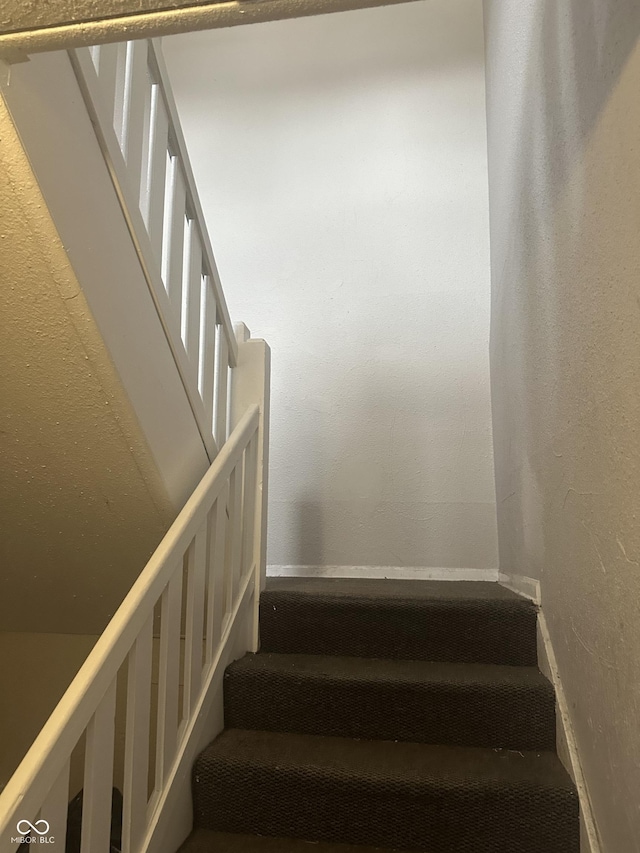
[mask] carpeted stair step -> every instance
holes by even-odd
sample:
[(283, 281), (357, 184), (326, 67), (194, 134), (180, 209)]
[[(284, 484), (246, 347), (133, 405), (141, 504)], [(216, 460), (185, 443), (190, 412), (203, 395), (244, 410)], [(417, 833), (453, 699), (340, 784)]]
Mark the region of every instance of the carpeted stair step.
[(578, 802), (574, 787), (555, 754), (548, 752), (521, 752), (361, 740), (229, 729), (222, 733), (197, 759), (194, 769), (194, 802), (196, 826), (210, 830), (444, 853), (579, 853)]
[(229, 667), (225, 676), (225, 725), (230, 728), (328, 735), (339, 737), (405, 741), (528, 750), (555, 750), (555, 698), (552, 686), (536, 668), (473, 664), (457, 664), (301, 655), (258, 654), (246, 656)]
[(537, 611), (534, 604), (496, 583), (288, 578), (270, 578), (261, 597), (260, 614), (261, 651), (288, 654), (306, 654), (496, 664), (515, 666), (535, 666), (537, 661), (536, 638)]
[(179, 853), (404, 853), (401, 851), (367, 846), (312, 842), (296, 839), (277, 838), (243, 834), (219, 833), (208, 830), (199, 829), (194, 832), (180, 849)]

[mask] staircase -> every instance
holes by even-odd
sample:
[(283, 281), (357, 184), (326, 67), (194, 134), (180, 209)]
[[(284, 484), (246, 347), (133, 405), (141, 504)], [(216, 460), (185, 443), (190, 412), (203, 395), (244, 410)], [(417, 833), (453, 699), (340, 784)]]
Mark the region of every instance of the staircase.
[[(60, 102), (73, 106), (74, 127), (83, 128), (86, 152), (101, 183), (92, 217), (107, 199), (139, 291), (114, 272), (110, 262), (121, 254), (104, 244), (105, 265), (96, 262), (93, 237), (113, 229), (88, 228), (86, 290), (101, 265), (122, 289), (94, 287), (94, 306), (112, 319), (104, 352), (119, 353), (121, 319), (152, 316), (166, 377), (172, 375), (200, 451), (211, 463), (122, 602), (0, 795), (0, 853), (12, 853), (33, 843), (65, 843), (79, 836), (82, 853), (108, 851), (115, 814), (120, 814), (117, 845), (124, 853), (173, 853), (192, 827), (187, 777), (193, 764), (194, 830), (182, 853), (313, 853), (417, 851), (424, 853), (578, 853), (578, 795), (555, 753), (555, 702), (552, 687), (537, 669), (535, 605), (496, 584), (350, 580), (271, 579), (265, 590), (269, 409), (269, 351), (265, 342), (250, 340), (246, 327), (231, 325), (159, 44), (142, 40), (74, 50), (22, 64), (2, 91), (11, 104), (17, 150), (23, 138), (46, 180), (53, 224), (72, 229), (75, 247), (84, 243), (66, 218), (65, 172), (57, 183), (51, 144), (39, 146), (33, 113), (62, 114)], [(120, 353), (122, 373), (146, 385), (145, 346)], [(65, 119), (55, 125), (71, 141), (75, 134)], [(219, 728), (223, 702), (226, 729), (202, 751)], [(82, 225), (89, 207), (84, 205), (70, 219)], [(161, 395), (161, 413), (171, 410), (171, 396)], [(156, 408), (140, 406), (150, 424)], [(79, 268), (83, 252), (68, 251)], [(62, 99), (53, 109), (44, 93)]]
[(555, 753), (555, 701), (552, 687), (536, 667), (536, 606), (497, 584), (317, 579), (271, 579), (260, 601), (261, 650), (232, 664), (225, 673), (225, 730), (198, 757), (192, 774), (196, 829), (182, 848), (182, 853), (378, 853), (405, 850), (446, 853), (574, 853), (579, 850), (577, 792)]

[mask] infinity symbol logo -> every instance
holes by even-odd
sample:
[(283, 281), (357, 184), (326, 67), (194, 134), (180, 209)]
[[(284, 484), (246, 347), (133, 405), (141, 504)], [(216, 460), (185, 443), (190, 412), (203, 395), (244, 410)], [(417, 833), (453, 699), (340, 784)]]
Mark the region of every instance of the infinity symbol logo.
[(46, 820), (42, 819), (33, 824), (27, 820), (23, 820), (19, 821), (16, 828), (18, 833), (21, 835), (26, 835), (31, 830), (40, 835), (44, 835), (49, 832), (50, 826)]

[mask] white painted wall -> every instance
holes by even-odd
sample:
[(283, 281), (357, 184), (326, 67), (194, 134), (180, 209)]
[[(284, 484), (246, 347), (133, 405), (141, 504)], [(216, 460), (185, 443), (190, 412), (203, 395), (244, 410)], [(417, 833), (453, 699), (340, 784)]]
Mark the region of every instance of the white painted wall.
[(482, 9), (477, 0), (430, 0), (411, 4), (165, 38), (164, 49), (231, 313), (272, 344), (273, 358), (269, 563), (273, 565), (495, 568), (497, 557), (488, 360), (489, 310), (489, 249)]
[(603, 853), (637, 853), (640, 849), (640, 677), (640, 529), (638, 522), (640, 471), (638, 368), (640, 361), (640, 6), (636, 0), (541, 2), (534, 0), (485, 0), (492, 249), (493, 305), (491, 349), (501, 570), (539, 579), (542, 603), (569, 708)]
[(0, 79), (0, 91), (10, 110), (47, 207), (102, 340), (95, 343), (95, 348), (105, 347), (134, 416), (133, 432), (142, 431), (151, 466), (175, 512), (180, 510), (210, 464), (164, 332), (150, 294), (98, 142), (66, 51), (33, 55), (29, 62), (12, 65)]

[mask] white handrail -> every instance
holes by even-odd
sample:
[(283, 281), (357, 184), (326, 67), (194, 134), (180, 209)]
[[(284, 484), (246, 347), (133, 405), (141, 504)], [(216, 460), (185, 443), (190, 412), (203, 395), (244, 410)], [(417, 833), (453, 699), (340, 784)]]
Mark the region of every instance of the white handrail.
[(154, 302), (208, 455), (211, 461), (227, 438), (228, 371), (237, 364), (237, 345), (204, 219), (160, 45), (151, 39), (69, 50), (69, 56)]
[[(216, 656), (248, 584), (255, 583), (255, 595), (259, 597), (261, 547), (255, 536), (262, 510), (257, 487), (260, 479), (258, 446), (261, 414), (258, 405), (251, 405), (145, 567), (0, 796), (0, 853), (17, 850), (17, 823), (45, 820), (58, 838), (65, 838), (70, 764), (74, 748), (86, 732), (82, 834), (82, 853), (108, 850), (111, 810), (116, 696), (118, 671), (126, 660), (129, 673), (126, 696), (123, 852), (128, 853), (140, 849), (186, 732), (196, 713), (216, 663)], [(150, 691), (155, 607), (161, 605), (159, 636), (159, 679), (155, 757), (149, 755), (149, 728), (152, 709)], [(186, 612), (184, 636), (184, 681), (183, 720), (177, 704), (182, 609)], [(154, 760), (156, 784), (150, 799), (147, 795), (147, 779)]]

